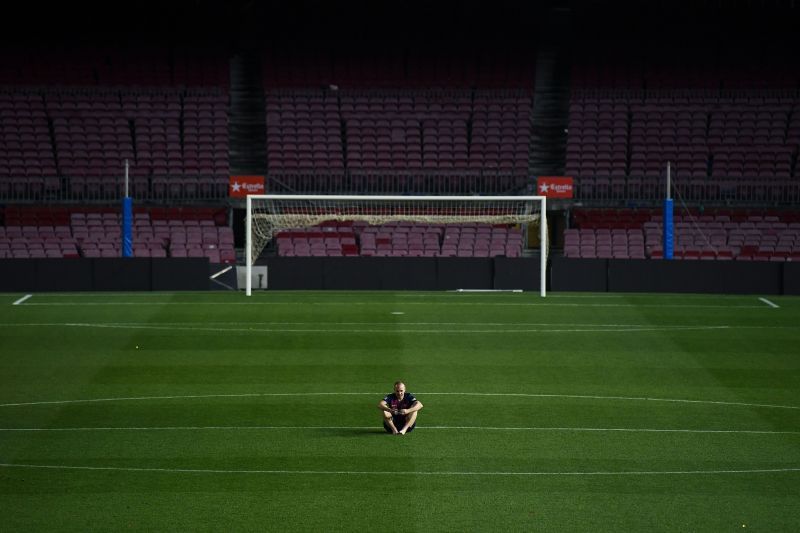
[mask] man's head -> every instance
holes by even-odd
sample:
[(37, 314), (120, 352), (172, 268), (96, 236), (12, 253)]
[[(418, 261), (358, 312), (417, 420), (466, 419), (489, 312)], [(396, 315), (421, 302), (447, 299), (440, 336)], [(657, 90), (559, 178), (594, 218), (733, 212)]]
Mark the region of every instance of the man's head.
[(405, 385), (402, 381), (398, 381), (394, 383), (394, 391), (397, 398), (401, 400), (403, 399), (406, 389)]

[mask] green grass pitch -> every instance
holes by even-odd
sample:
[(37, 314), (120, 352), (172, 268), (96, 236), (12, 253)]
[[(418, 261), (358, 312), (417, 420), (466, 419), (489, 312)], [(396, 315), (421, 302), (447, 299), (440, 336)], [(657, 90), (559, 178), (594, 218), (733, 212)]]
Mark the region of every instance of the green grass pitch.
[[(502, 531), (797, 531), (800, 520), (800, 299), (787, 297), (687, 295), (553, 294), (543, 299), (534, 293), (266, 292), (248, 298), (238, 293), (109, 293), (0, 295), (0, 497), (1, 531)], [(383, 434), (377, 404), (399, 378), (424, 404), (416, 431), (402, 438)]]

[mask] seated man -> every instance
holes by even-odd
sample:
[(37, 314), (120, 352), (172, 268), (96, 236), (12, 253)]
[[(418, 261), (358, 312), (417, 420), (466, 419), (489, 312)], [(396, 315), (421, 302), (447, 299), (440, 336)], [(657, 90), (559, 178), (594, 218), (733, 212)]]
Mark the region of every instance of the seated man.
[(401, 381), (397, 381), (394, 385), (394, 392), (389, 394), (378, 404), (383, 413), (383, 424), (386, 431), (396, 435), (403, 435), (407, 432), (413, 431), (416, 422), (417, 412), (423, 408), (423, 404), (415, 398), (413, 394), (406, 392), (405, 384)]

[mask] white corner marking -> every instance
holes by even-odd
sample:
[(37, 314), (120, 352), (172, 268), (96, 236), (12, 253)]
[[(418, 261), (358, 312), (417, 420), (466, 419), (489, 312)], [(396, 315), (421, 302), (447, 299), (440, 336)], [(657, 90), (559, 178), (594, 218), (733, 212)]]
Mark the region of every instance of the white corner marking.
[(779, 308), (779, 306), (769, 300), (765, 298), (762, 297), (758, 299), (760, 300), (760, 301), (768, 305), (773, 308)]
[(27, 294), (13, 303), (12, 305), (20, 305), (27, 300), (33, 296), (32, 294)]

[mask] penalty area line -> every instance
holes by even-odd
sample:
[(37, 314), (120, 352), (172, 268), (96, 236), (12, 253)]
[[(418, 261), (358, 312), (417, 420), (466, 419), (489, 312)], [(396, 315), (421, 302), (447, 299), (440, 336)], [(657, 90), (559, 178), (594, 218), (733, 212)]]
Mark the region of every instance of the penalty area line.
[[(349, 333), (370, 332), (457, 333), (514, 332), (518, 333), (577, 332), (635, 332), (664, 331), (733, 329), (732, 325), (669, 325), (602, 323), (555, 323), (533, 322), (418, 322), (397, 320), (386, 322), (295, 322), (275, 321), (253, 322), (160, 322), (156, 324), (148, 322), (88, 322), (84, 323), (64, 322), (35, 322), (31, 323), (11, 322), (0, 322), (0, 328), (43, 327), (90, 328), (145, 329), (203, 331), (245, 332), (249, 333), (270, 332), (308, 332), (312, 331)], [(393, 329), (389, 330), (375, 329), (386, 326), (399, 327), (419, 327), (454, 326), (465, 328), (481, 327), (494, 329), (486, 330), (447, 328), (423, 330), (419, 329), (407, 330)], [(736, 325), (736, 329), (800, 329), (799, 325)], [(318, 326), (313, 329), (288, 328), (287, 326)], [(390, 311), (391, 315), (400, 316), (405, 315), (405, 311)], [(324, 326), (336, 327), (336, 329), (318, 329)], [(517, 329), (509, 330), (500, 327), (512, 327)], [(351, 326), (366, 326), (363, 328), (351, 328)]]
[(229, 474), (305, 475), (363, 475), (387, 476), (406, 475), (433, 476), (596, 476), (644, 476), (667, 475), (691, 475), (785, 473), (800, 472), (800, 467), (782, 468), (699, 470), (643, 471), (543, 471), (512, 472), (494, 471), (381, 471), (317, 470), (228, 469), (168, 468), (129, 467), (19, 464), (9, 463), (0, 463), (0, 468), (100, 471), (115, 471), (149, 473)]

